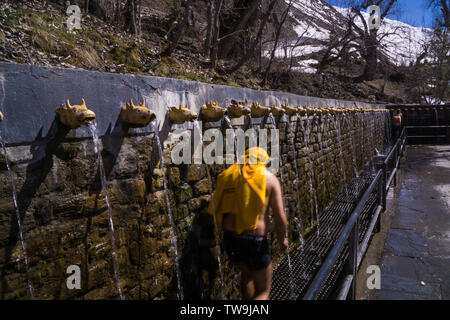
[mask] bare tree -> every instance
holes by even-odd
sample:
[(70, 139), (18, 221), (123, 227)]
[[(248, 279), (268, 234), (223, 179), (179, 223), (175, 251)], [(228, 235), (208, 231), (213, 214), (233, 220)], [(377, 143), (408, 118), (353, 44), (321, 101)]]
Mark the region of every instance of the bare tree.
[(430, 6), (434, 7), (440, 10), (441, 12), (441, 16), (436, 17), (436, 20), (438, 24), (438, 26), (443, 27), (450, 28), (450, 1), (448, 0), (429, 0), (430, 2)]
[(168, 48), (164, 53), (164, 54), (169, 55), (171, 55), (178, 45), (185, 32), (189, 17), (191, 13), (192, 7), (194, 0), (187, 0), (186, 2), (185, 13), (183, 19), (179, 25), (178, 28), (177, 32), (173, 40), (170, 44)]
[[(373, 80), (376, 74), (378, 59), (378, 49), (380, 40), (377, 38), (378, 32), (377, 28), (370, 28), (360, 10), (367, 10), (370, 5), (375, 5), (380, 7), (381, 11), (381, 21), (383, 21), (387, 14), (390, 12), (397, 0), (364, 0), (362, 1), (354, 1), (351, 10), (354, 15), (350, 19), (353, 27), (359, 36), (360, 47), (360, 51), (365, 60), (365, 66), (361, 78), (365, 80)], [(355, 16), (360, 19), (363, 26), (361, 29), (355, 22)]]
[(207, 28), (204, 46), (204, 53), (205, 57), (210, 55), (211, 47), (211, 41), (213, 29), (213, 11), (214, 9), (213, 0), (206, 0), (207, 4)]
[(259, 25), (259, 29), (258, 32), (255, 37), (251, 42), (247, 51), (244, 55), (235, 66), (231, 67), (227, 72), (232, 73), (236, 71), (250, 59), (254, 54), (256, 48), (259, 42), (265, 28), (268, 20), (278, 0), (271, 0), (266, 11), (262, 17)]
[(238, 36), (242, 33), (249, 27), (249, 23), (252, 19), (258, 15), (258, 9), (261, 5), (261, 1), (257, 0), (251, 0), (249, 4), (250, 4), (246, 11), (241, 8), (234, 8), (235, 11), (242, 11), (245, 13), (242, 15), (238, 14), (239, 19), (237, 23), (236, 27), (232, 28), (230, 32), (223, 35), (221, 39), (219, 39), (221, 49), (220, 52), (220, 57), (223, 58), (228, 57), (230, 52), (236, 44), (238, 39)]
[(289, 13), (293, 4), (293, 0), (289, 0), (288, 6), (285, 10), (282, 15), (281, 21), (279, 21), (275, 13), (274, 16), (274, 20), (277, 24), (276, 29), (276, 33), (275, 37), (274, 44), (268, 64), (264, 74), (263, 81), (265, 83), (267, 82), (270, 71), (276, 51), (278, 47), (278, 44), (280, 36), (283, 26), (285, 23), (287, 19)]
[(213, 33), (211, 49), (211, 63), (213, 68), (215, 68), (217, 61), (218, 55), (218, 51), (219, 39), (218, 41), (220, 26), (220, 21), (219, 23), (220, 13), (222, 8), (223, 2), (223, 0), (216, 0), (215, 3), (215, 10), (213, 28)]
[[(357, 39), (353, 32), (353, 24), (349, 19), (346, 30), (341, 36), (340, 31), (334, 30), (334, 32), (330, 32), (330, 38), (326, 45), (326, 48), (322, 55), (317, 68), (317, 74), (319, 74), (323, 71), (325, 67), (342, 57), (348, 52), (349, 47), (351, 47), (353, 42)], [(332, 51), (336, 51), (335, 55)]]
[(136, 0), (128, 0), (129, 18), (129, 26), (130, 30), (133, 34), (138, 35), (137, 18), (137, 13)]

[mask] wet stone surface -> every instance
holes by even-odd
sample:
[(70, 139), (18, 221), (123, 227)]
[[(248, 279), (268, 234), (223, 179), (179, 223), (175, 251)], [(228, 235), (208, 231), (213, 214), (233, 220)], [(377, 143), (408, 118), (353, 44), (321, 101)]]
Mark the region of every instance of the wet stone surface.
[(450, 299), (450, 146), (408, 146), (404, 169), (405, 175), (398, 198), (398, 206), (385, 242), (382, 256), (381, 277), (381, 289), (376, 292), (377, 299), (395, 300), (402, 299), (412, 300), (421, 299)]

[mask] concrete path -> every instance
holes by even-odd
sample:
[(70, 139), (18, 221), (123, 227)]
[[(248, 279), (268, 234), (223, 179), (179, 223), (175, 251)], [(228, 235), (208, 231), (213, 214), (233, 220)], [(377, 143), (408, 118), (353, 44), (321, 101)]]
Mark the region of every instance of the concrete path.
[(397, 299), (450, 299), (450, 146), (408, 146), (405, 160), (402, 167), (404, 177), (399, 193), (395, 215), (388, 231), (382, 254), (381, 265), (381, 290), (376, 290), (375, 298), (388, 300)]

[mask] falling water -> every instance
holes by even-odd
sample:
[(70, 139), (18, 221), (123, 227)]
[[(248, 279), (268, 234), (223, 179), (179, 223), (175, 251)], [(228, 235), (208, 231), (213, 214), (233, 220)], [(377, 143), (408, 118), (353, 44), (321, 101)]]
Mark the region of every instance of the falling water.
[(97, 126), (95, 122), (89, 124), (89, 128), (91, 132), (93, 139), (94, 146), (94, 150), (97, 155), (98, 159), (100, 175), (102, 188), (105, 196), (105, 201), (107, 206), (109, 218), (108, 217), (108, 222), (110, 230), (111, 238), (112, 249), (113, 263), (115, 278), (119, 294), (121, 300), (124, 300), (124, 295), (123, 297), (120, 281), (120, 273), (118, 259), (114, 228), (112, 216), (112, 211), (107, 192), (106, 185), (106, 178), (105, 171), (101, 154), (99, 151), (99, 139), (97, 131)]
[(97, 126), (95, 122), (89, 124), (89, 128), (91, 132), (93, 139), (94, 146), (94, 150), (98, 157), (99, 168), (102, 188), (105, 196), (105, 201), (107, 206), (109, 218), (108, 217), (108, 222), (110, 230), (111, 238), (112, 249), (113, 263), (115, 279), (119, 294), (121, 300), (124, 300), (124, 295), (123, 297), (120, 281), (120, 273), (118, 259), (114, 228), (112, 216), (112, 211), (107, 192), (106, 185), (106, 178), (105, 171), (101, 154), (99, 151), (99, 139), (97, 131)]
[[(216, 247), (219, 270), (221, 285), (221, 297), (223, 301), (225, 299), (224, 294), (224, 289), (223, 274), (221, 260), (221, 253), (219, 241), (219, 232), (216, 219), (215, 213), (214, 211), (212, 215), (214, 222)], [(206, 171), (210, 186), (211, 193), (213, 193), (213, 184), (208, 165), (206, 165)], [(201, 143), (203, 143), (202, 134), (199, 124), (197, 120), (194, 120), (194, 125), (197, 131), (199, 132), (200, 138)], [(215, 207), (214, 202), (212, 206), (214, 209)]]
[(28, 261), (23, 234), (22, 227), (20, 219), (20, 213), (17, 202), (17, 196), (16, 187), (12, 171), (10, 168), (9, 160), (7, 154), (6, 148), (3, 141), (2, 137), (0, 135), (0, 143), (3, 150), (6, 164), (9, 178), (11, 184), (12, 192), (13, 202), (15, 209), (18, 227), (19, 235), (20, 240), (24, 256), (24, 262), (26, 270), (28, 287), (29, 292), (32, 299), (34, 299), (34, 293), (33, 289), (29, 275), (29, 268)]
[(393, 140), (392, 134), (392, 130), (391, 117), (389, 112), (385, 112), (385, 114), (386, 119), (385, 124), (387, 127), (388, 143), (388, 147), (392, 146), (393, 143), (392, 138)]
[(364, 149), (365, 145), (364, 136), (364, 125), (362, 120), (363, 116), (363, 113), (361, 112), (357, 114), (358, 122), (360, 130), (360, 134), (359, 138), (360, 138), (361, 151), (361, 155), (362, 167), (364, 167), (365, 161), (365, 154)]
[(434, 108), (435, 113), (436, 125), (437, 126), (439, 126), (439, 119), (438, 112), (437, 108)]
[(351, 150), (352, 154), (352, 158), (354, 170), (355, 177), (357, 178), (359, 177), (356, 160), (356, 156), (355, 145), (353, 139), (353, 133), (354, 133), (352, 121), (351, 122), (345, 113), (343, 114), (344, 120), (346, 120), (349, 127), (350, 135), (349, 133), (350, 138)]
[[(298, 196), (300, 194), (300, 190), (299, 185), (300, 181), (299, 177), (296, 151), (295, 142), (295, 137), (293, 137), (291, 145), (293, 150), (294, 166), (296, 176), (295, 177), (295, 181), (297, 193)], [(303, 232), (302, 222), (301, 222), (300, 218), (293, 217), (298, 220), (300, 225), (299, 232), (300, 242), (302, 250), (303, 250), (304, 243)], [(290, 119), (288, 119), (288, 130), (289, 128), (288, 136), (292, 135), (292, 130), (291, 126)], [(274, 124), (275, 124), (275, 120), (272, 114), (270, 112), (270, 116)], [(281, 156), (280, 159), (280, 167), (282, 167), (283, 166)], [(281, 173), (280, 171), (280, 175), (281, 177)]]
[[(238, 158), (238, 153), (236, 137), (233, 132), (233, 136), (234, 152), (233, 157), (236, 156), (236, 162)], [(226, 122), (226, 127), (233, 130), (233, 127), (230, 119), (226, 114), (224, 117), (225, 124)], [(234, 158), (233, 161), (234, 163)]]
[(155, 120), (154, 124), (155, 138), (157, 143), (157, 147), (159, 152), (161, 164), (161, 170), (163, 178), (163, 182), (164, 192), (167, 208), (167, 212), (169, 217), (170, 227), (169, 229), (170, 231), (171, 242), (173, 246), (174, 250), (174, 258), (176, 267), (177, 277), (177, 282), (179, 293), (178, 297), (180, 301), (184, 299), (183, 289), (181, 282), (181, 272), (179, 262), (178, 246), (177, 241), (177, 237), (175, 231), (175, 224), (173, 219), (172, 210), (170, 204), (168, 188), (168, 184), (165, 171), (165, 166), (163, 150), (161, 142), (159, 136), (159, 129), (157, 124)]
[[(295, 293), (293, 280), (294, 278), (290, 255), (289, 248), (287, 250), (287, 255), (288, 265), (290, 276), (289, 280), (290, 288), (290, 296), (291, 300), (296, 298), (294, 293), (294, 291)], [(285, 201), (284, 194), (284, 182), (282, 170), (283, 166), (282, 158), (280, 155), (279, 159), (280, 173), (280, 180), (281, 190), (283, 197), (282, 196), (284, 210), (286, 211)], [(275, 119), (272, 113), (271, 114), (270, 112), (269, 117), (271, 119), (272, 123), (275, 127), (276, 129), (276, 124)], [(300, 236), (302, 247), (303, 249), (303, 240), (302, 229), (300, 229)], [(286, 231), (286, 236), (289, 241), (290, 241), (289, 235), (289, 231)], [(288, 118), (288, 123), (290, 129), (290, 123)], [(294, 155), (295, 162), (296, 164), (296, 159)], [(294, 154), (295, 154), (295, 147), (294, 149)], [(295, 164), (295, 168), (297, 169), (297, 167)], [(297, 181), (298, 179), (298, 174), (297, 176)]]
[(341, 133), (340, 122), (337, 116), (333, 121), (335, 129), (337, 132), (338, 142), (339, 150), (339, 154), (341, 165), (341, 171), (344, 183), (344, 189), (346, 193), (346, 194), (348, 197), (347, 182), (345, 170), (345, 165), (344, 161), (342, 148)]
[[(320, 116), (320, 121), (318, 133), (318, 140), (320, 156), (322, 159), (321, 163), (322, 171), (324, 174), (326, 172), (325, 167), (325, 159), (323, 159), (324, 155), (323, 141), (322, 140), (325, 131), (325, 127), (322, 121), (322, 116)], [(325, 180), (323, 184), (324, 186), (324, 194), (328, 193), (327, 192), (327, 187), (325, 182)]]
[(313, 163), (312, 165), (310, 146), (309, 147), (310, 137), (309, 130), (311, 129), (308, 116), (306, 116), (306, 129), (304, 125), (302, 117), (297, 113), (298, 122), (300, 123), (301, 129), (304, 134), (304, 142), (307, 154), (307, 161), (310, 174), (309, 184), (310, 190), (312, 197), (311, 205), (312, 215), (311, 220), (311, 224), (313, 224), (314, 214), (315, 213), (317, 224), (316, 232), (318, 241), (320, 234), (319, 221), (319, 217), (317, 201), (317, 196), (316, 191), (314, 188), (314, 180)]

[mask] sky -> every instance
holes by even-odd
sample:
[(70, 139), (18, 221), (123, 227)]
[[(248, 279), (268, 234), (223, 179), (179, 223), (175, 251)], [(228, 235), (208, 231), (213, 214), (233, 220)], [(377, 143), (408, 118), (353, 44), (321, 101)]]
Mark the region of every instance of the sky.
[[(427, 5), (428, 0), (398, 0), (398, 6), (402, 12), (391, 15), (388, 15), (388, 18), (401, 21), (417, 27), (432, 27), (434, 20), (432, 11)], [(343, 2), (339, 0), (324, 0), (333, 5)]]

